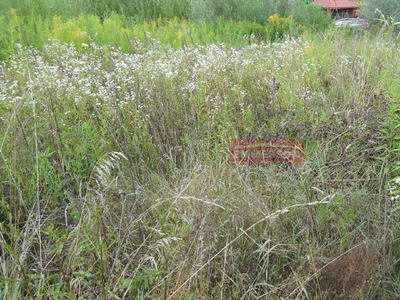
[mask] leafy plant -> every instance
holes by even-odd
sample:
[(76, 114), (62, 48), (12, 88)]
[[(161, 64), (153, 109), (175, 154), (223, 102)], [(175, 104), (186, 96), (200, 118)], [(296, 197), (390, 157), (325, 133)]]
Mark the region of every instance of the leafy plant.
[[(127, 16), (111, 12), (102, 19), (94, 14), (82, 14), (73, 19), (63, 16), (45, 20), (46, 42), (39, 48), (16, 45), (8, 59), (0, 64), (0, 183), (2, 276), (0, 293), (3, 298), (119, 298), (123, 299), (298, 298), (314, 295), (308, 288), (320, 274), (337, 286), (319, 286), (318, 296), (346, 287), (344, 280), (332, 281), (322, 270), (343, 270), (346, 261), (351, 263), (351, 270), (361, 271), (355, 262), (374, 245), (388, 267), (384, 272), (376, 262), (363, 261), (368, 268), (365, 278), (363, 291), (354, 285), (351, 295), (365, 295), (365, 290), (371, 288), (373, 296), (396, 289), (397, 247), (382, 249), (393, 243), (389, 234), (382, 240), (382, 232), (397, 233), (396, 213), (382, 206), (382, 195), (387, 195), (386, 177), (396, 178), (398, 102), (398, 55), (388, 36), (354, 36), (351, 40), (332, 30), (322, 34), (302, 31), (301, 39), (285, 35), (298, 29), (294, 18), (286, 13), (291, 6), (280, 7), (286, 14), (274, 16), (269, 24), (259, 24), (255, 21), (218, 18), (211, 23), (173, 18), (143, 19), (133, 25)], [(229, 139), (254, 137), (303, 139), (304, 163), (242, 164), (229, 162)], [(264, 43), (262, 35), (276, 29), (274, 42)], [(393, 284), (391, 288), (379, 286), (380, 275)], [(46, 39), (58, 35), (68, 43)], [(221, 1), (219, 9), (226, 10)]]

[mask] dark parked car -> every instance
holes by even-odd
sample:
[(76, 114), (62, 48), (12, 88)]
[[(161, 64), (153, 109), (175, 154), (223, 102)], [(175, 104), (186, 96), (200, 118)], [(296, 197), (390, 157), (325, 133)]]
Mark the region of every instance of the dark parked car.
[(335, 22), (335, 26), (338, 27), (350, 27), (350, 29), (358, 28), (359, 29), (367, 29), (369, 28), (369, 24), (367, 20), (358, 18), (343, 18), (345, 19), (340, 19)]

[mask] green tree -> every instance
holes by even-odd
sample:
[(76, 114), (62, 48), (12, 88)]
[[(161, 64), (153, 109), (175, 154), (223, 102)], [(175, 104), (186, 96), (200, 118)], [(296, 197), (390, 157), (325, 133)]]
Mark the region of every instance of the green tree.
[(361, 7), (362, 16), (370, 20), (379, 19), (382, 13), (386, 19), (390, 16), (393, 22), (400, 21), (400, 1), (386, 0), (367, 0)]
[(322, 9), (322, 7), (318, 5), (315, 5), (304, 0), (292, 0), (292, 13), (297, 23), (306, 26), (310, 26), (317, 30), (323, 30), (332, 22), (331, 15)]

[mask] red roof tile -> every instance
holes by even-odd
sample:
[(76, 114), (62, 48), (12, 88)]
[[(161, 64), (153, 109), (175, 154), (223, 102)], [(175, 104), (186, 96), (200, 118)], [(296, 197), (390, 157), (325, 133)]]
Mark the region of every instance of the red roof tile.
[(315, 1), (313, 3), (317, 4), (322, 5), (324, 9), (342, 9), (352, 8), (356, 8), (360, 7), (356, 4), (348, 0), (314, 0)]

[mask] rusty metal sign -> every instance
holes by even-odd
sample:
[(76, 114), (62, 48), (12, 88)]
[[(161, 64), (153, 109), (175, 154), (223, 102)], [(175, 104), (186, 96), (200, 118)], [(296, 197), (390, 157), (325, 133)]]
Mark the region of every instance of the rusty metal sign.
[(230, 161), (235, 162), (302, 162), (304, 159), (304, 153), (302, 145), (302, 140), (298, 139), (266, 139), (257, 138), (253, 139), (234, 139), (230, 141)]

